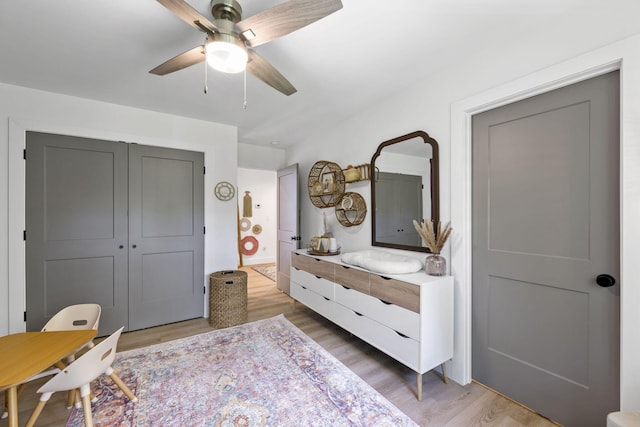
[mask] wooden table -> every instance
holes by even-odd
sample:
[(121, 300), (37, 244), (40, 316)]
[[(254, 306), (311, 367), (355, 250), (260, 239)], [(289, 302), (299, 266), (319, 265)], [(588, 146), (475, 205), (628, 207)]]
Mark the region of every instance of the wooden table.
[(72, 331), (34, 332), (18, 333), (0, 337), (0, 390), (6, 390), (8, 411), (9, 416), (8, 423), (9, 427), (18, 427), (17, 387), (34, 375), (48, 368), (62, 359), (78, 350), (95, 337), (97, 330), (74, 330)]

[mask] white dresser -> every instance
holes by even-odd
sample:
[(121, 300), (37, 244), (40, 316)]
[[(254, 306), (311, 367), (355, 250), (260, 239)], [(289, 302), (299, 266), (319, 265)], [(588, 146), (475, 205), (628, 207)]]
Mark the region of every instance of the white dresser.
[(453, 357), (453, 301), (454, 295), (453, 280), (452, 276), (438, 277), (428, 276), (424, 271), (399, 275), (382, 275), (342, 263), (339, 256), (310, 256), (303, 249), (292, 253), (291, 272), (291, 296), (298, 301), (417, 372), (417, 398), (422, 399), (422, 374), (442, 364)]

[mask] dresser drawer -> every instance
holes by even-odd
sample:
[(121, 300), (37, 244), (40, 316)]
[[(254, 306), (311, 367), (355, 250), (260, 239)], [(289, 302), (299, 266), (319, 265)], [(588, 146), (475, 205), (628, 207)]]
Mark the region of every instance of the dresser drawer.
[(382, 325), (360, 313), (357, 313), (344, 307), (339, 304), (334, 304), (334, 318), (336, 323), (345, 329), (412, 369), (417, 371), (419, 367), (419, 344), (416, 340), (398, 333), (392, 329)]
[(389, 278), (375, 274), (370, 274), (370, 293), (371, 295), (384, 301), (392, 303), (417, 313), (420, 313), (420, 286), (413, 284)]
[(334, 318), (334, 307), (335, 305), (333, 301), (314, 292), (295, 282), (290, 282), (290, 289), (291, 297), (295, 299), (321, 315), (331, 320)]
[(291, 270), (291, 274), (290, 278), (292, 282), (295, 282), (321, 295), (334, 300), (334, 283), (327, 280), (321, 277), (316, 276), (303, 270), (299, 270), (292, 266)]
[(298, 269), (307, 271), (312, 274), (326, 279), (333, 282), (334, 280), (334, 264), (320, 259), (299, 254), (294, 252), (292, 255), (292, 266)]
[(420, 316), (419, 314), (391, 303), (386, 303), (377, 298), (361, 293), (353, 289), (347, 289), (340, 285), (335, 285), (335, 302), (347, 308), (357, 312), (375, 320), (379, 323), (410, 337), (417, 341), (420, 341)]
[(355, 269), (347, 266), (339, 265), (335, 265), (335, 282), (346, 287), (368, 294), (370, 293), (369, 272)]

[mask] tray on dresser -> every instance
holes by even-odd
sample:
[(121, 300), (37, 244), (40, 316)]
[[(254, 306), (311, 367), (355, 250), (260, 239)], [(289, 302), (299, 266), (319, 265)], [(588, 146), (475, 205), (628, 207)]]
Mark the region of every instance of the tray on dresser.
[(307, 252), (309, 255), (320, 256), (330, 256), (339, 255), (340, 253), (340, 249), (339, 249), (335, 252), (324, 252), (316, 251), (312, 249), (308, 249)]

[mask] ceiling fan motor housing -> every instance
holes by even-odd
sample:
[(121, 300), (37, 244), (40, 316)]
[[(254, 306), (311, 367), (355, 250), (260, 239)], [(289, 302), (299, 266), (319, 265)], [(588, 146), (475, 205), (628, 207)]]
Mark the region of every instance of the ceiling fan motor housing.
[(211, 5), (211, 12), (213, 17), (217, 20), (226, 20), (235, 23), (239, 22), (241, 20), (242, 10), (241, 6), (237, 1), (233, 0), (212, 0)]

